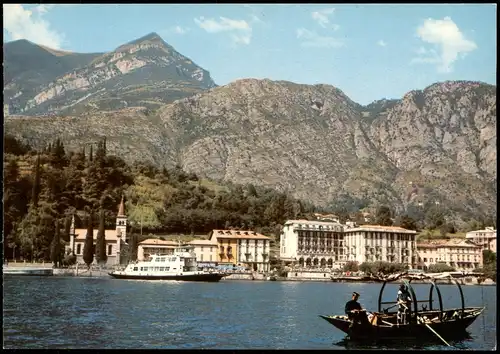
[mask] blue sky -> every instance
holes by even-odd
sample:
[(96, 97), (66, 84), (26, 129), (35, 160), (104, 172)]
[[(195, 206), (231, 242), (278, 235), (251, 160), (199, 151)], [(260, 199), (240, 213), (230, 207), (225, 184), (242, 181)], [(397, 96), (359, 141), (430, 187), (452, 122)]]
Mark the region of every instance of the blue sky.
[(367, 104), (376, 99), (401, 97), (410, 90), (423, 88), (438, 81), (455, 80), (475, 80), (496, 84), (496, 5), (488, 4), (466, 5), (349, 5), (331, 4), (311, 5), (143, 5), (4, 5), (4, 42), (22, 38), (50, 47), (79, 52), (96, 52), (107, 51), (154, 31), (180, 52), (208, 71), (219, 86), (241, 78), (266, 78), (308, 84), (324, 83), (336, 86), (358, 103)]

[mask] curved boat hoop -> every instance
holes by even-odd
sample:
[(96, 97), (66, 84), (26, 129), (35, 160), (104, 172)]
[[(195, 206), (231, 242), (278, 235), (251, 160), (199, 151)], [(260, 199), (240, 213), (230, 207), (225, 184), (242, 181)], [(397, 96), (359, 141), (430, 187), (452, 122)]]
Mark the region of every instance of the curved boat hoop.
[(443, 308), (442, 297), (439, 288), (435, 282), (433, 281), (435, 280), (430, 280), (431, 284), (429, 295), (429, 298), (430, 310), (433, 310), (432, 305), (433, 289), (435, 288), (438, 295), (439, 307), (440, 313), (439, 317), (441, 320), (443, 312)]
[(378, 304), (378, 312), (381, 313), (382, 313), (382, 295), (385, 287), (387, 283), (387, 281), (384, 281), (384, 282), (379, 293)]
[(415, 293), (412, 286), (411, 285), (407, 280), (403, 280), (403, 282), (410, 291), (412, 298), (414, 306), (414, 311), (416, 317), (418, 314), (418, 301), (416, 297)]
[(452, 279), (452, 280), (458, 287), (460, 293), (461, 299), (461, 307), (462, 305), (461, 318), (465, 317), (464, 316), (465, 308), (465, 304), (463, 292), (461, 286), (457, 280), (456, 279)]

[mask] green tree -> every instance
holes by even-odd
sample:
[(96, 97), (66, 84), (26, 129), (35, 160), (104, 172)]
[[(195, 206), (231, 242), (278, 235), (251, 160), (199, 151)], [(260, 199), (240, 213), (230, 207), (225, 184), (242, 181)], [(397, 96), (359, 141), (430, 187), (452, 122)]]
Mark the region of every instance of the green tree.
[(388, 206), (382, 205), (377, 209), (376, 214), (376, 224), (384, 226), (392, 226), (393, 223), (391, 218), (392, 214), (390, 209)]
[(417, 227), (416, 221), (408, 215), (403, 215), (400, 220), (399, 225), (401, 227), (409, 230), (413, 230), (417, 231), (418, 228)]
[(129, 248), (129, 253), (130, 261), (134, 261), (137, 260), (137, 256), (138, 242), (137, 238), (138, 238), (137, 234), (133, 233), (130, 235)]
[(427, 272), (432, 273), (450, 272), (455, 271), (455, 268), (443, 263), (434, 263), (436, 264), (431, 264), (428, 268)]
[(91, 210), (87, 219), (87, 232), (84, 244), (83, 253), (83, 259), (89, 269), (93, 261), (94, 257), (94, 252), (93, 229), (93, 214)]
[(101, 209), (99, 215), (99, 225), (96, 243), (96, 261), (101, 264), (106, 263), (107, 257), (106, 253), (105, 232), (105, 218), (104, 211), (105, 210)]
[(355, 272), (359, 271), (359, 267), (358, 262), (354, 261), (348, 261), (343, 267), (343, 271), (346, 272)]
[(426, 226), (430, 229), (436, 229), (441, 227), (445, 222), (445, 216), (443, 208), (440, 207), (436, 205), (434, 205), (428, 209), (425, 215), (425, 220)]
[(38, 154), (36, 159), (34, 177), (33, 183), (32, 194), (32, 203), (34, 207), (38, 207), (38, 200), (40, 192), (41, 187), (40, 184), (40, 178), (41, 180), (40, 173), (40, 155)]
[(58, 220), (56, 220), (55, 225), (55, 231), (53, 239), (51, 243), (50, 257), (55, 267), (60, 267), (61, 265), (62, 257), (62, 253), (63, 251), (61, 247), (59, 224)]

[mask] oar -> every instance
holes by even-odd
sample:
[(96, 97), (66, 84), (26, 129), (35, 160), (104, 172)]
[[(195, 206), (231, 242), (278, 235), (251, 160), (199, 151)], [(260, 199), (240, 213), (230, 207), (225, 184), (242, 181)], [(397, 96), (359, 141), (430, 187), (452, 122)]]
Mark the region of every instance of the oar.
[[(448, 346), (451, 347), (451, 345), (442, 338), (431, 326), (427, 324), (423, 318), (417, 315), (417, 320), (419, 320), (430, 330), (440, 339)], [(402, 304), (408, 311), (408, 307), (405, 304), (401, 302), (401, 306)]]

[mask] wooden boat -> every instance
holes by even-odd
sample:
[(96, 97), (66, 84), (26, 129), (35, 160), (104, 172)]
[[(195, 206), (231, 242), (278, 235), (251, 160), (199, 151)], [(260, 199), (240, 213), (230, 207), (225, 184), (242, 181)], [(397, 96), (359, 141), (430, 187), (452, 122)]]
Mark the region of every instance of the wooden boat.
[[(378, 301), (378, 310), (367, 314), (367, 320), (360, 323), (354, 323), (345, 315), (328, 316), (320, 315), (320, 317), (347, 334), (351, 340), (402, 340), (407, 339), (420, 340), (440, 340), (448, 345), (445, 339), (452, 339), (467, 335), (466, 330), (484, 310), (484, 307), (465, 307), (463, 292), (460, 285), (456, 280), (451, 280), (457, 285), (461, 298), (461, 308), (444, 309), (441, 294), (438, 286), (433, 279), (428, 281), (431, 285), (428, 300), (418, 300), (409, 281), (403, 280), (411, 295), (412, 301), (411, 310), (408, 323), (397, 325), (397, 311), (389, 311), (394, 305), (383, 310), (382, 305), (389, 304), (397, 304), (396, 301), (382, 302), (382, 294), (388, 281), (384, 282), (380, 291)], [(432, 295), (435, 288), (438, 298), (439, 308), (434, 310)], [(428, 303), (428, 308), (418, 309), (418, 303)]]
[(196, 255), (192, 251), (192, 247), (179, 247), (175, 249), (173, 254), (160, 254), (152, 255), (149, 259), (128, 264), (124, 270), (110, 272), (109, 275), (114, 278), (121, 279), (150, 280), (165, 280), (188, 281), (215, 282), (219, 281), (229, 274), (214, 272), (202, 271), (198, 270), (196, 259)]

